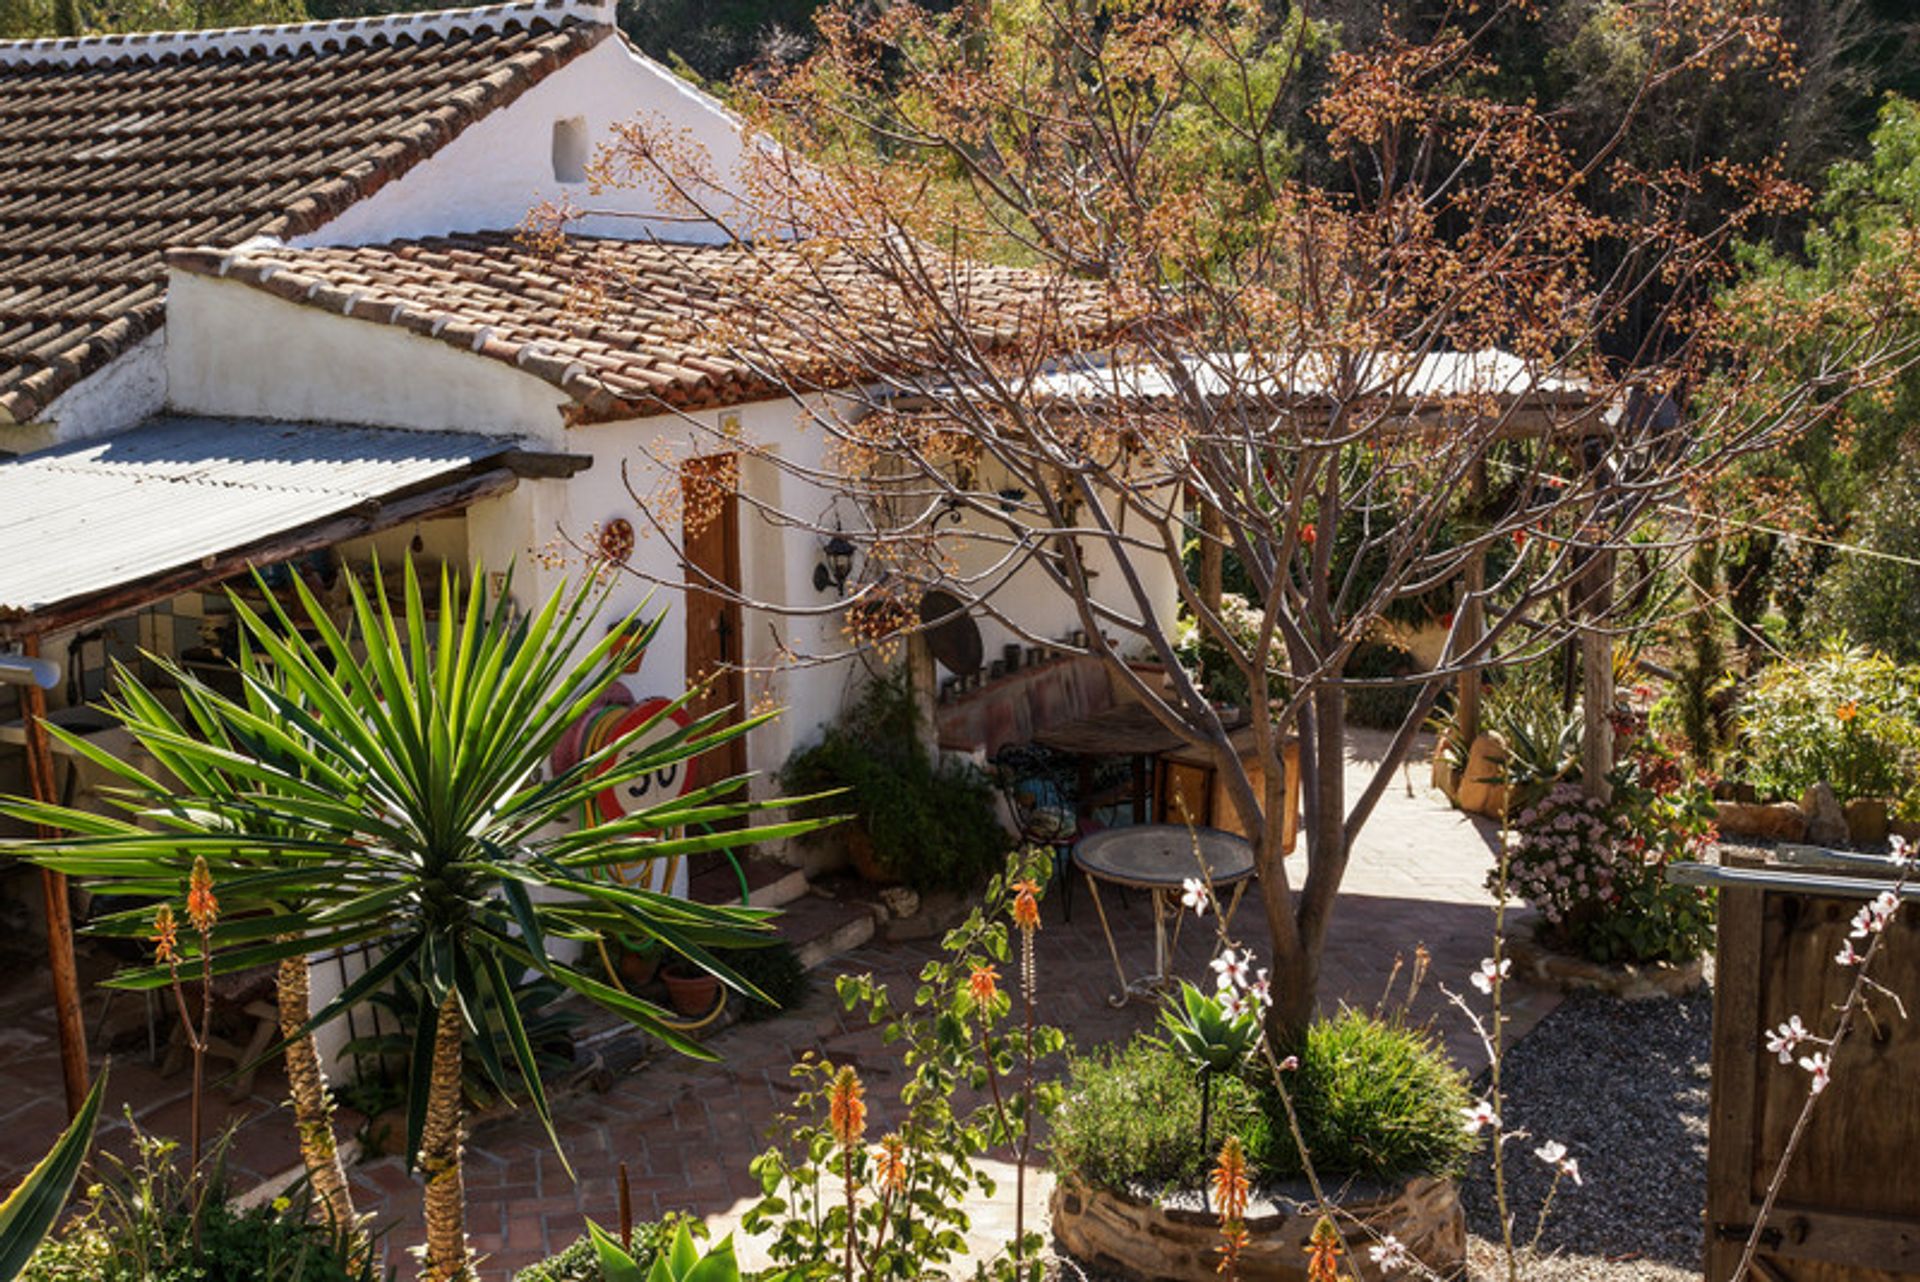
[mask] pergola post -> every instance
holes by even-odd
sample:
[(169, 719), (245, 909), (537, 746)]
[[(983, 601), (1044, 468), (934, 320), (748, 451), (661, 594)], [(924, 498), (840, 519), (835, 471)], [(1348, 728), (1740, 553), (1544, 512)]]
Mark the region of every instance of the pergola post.
[[(1483, 548), (1470, 554), (1463, 573), (1462, 593), (1455, 622), (1454, 655), (1471, 654), (1485, 633), (1485, 616), (1482, 594), (1485, 589), (1486, 552)], [(1479, 735), (1482, 682), (1479, 666), (1475, 664), (1457, 677), (1457, 705), (1454, 723), (1463, 751), (1469, 751)], [(1484, 508), (1487, 486), (1485, 459), (1474, 460), (1470, 483), (1470, 498), (1477, 514)]]
[[(67, 1106), (70, 1118), (77, 1115), (89, 1091), (89, 1072), (85, 1027), (74, 949), (74, 941), (66, 874), (42, 867), (41, 876), (47, 926), (48, 955)], [(38, 683), (24, 686), (22, 701), (29, 785), (37, 801), (50, 806), (59, 802), (50, 741), (45, 728), (46, 699)], [(22, 652), (29, 658), (39, 658), (38, 635), (22, 637)], [(42, 837), (56, 835), (42, 827)]]
[(1582, 626), (1579, 636), (1582, 677), (1583, 743), (1582, 778), (1585, 792), (1603, 802), (1610, 801), (1611, 789), (1607, 777), (1614, 764), (1612, 713), (1616, 695), (1613, 636), (1607, 625), (1613, 593), (1615, 553), (1610, 548), (1594, 553), (1582, 581), (1580, 611)]

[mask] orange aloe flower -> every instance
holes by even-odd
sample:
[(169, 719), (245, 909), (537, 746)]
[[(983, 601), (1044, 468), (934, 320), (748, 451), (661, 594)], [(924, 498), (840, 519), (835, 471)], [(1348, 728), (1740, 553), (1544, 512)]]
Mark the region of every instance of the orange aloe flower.
[(829, 1119), (832, 1132), (842, 1148), (850, 1150), (859, 1144), (864, 1133), (866, 1109), (863, 1097), (863, 1086), (856, 1072), (851, 1066), (840, 1068), (834, 1079), (829, 1092)]
[(891, 1133), (884, 1137), (874, 1155), (876, 1180), (883, 1193), (889, 1196), (896, 1196), (905, 1191), (908, 1177), (908, 1169), (904, 1141), (897, 1133)]
[(1238, 1136), (1228, 1136), (1217, 1158), (1211, 1176), (1215, 1204), (1220, 1214), (1226, 1219), (1239, 1219), (1246, 1209), (1250, 1190), (1248, 1166), (1242, 1144)]
[(1859, 709), (1856, 701), (1849, 700), (1841, 703), (1835, 708), (1835, 716), (1843, 724), (1849, 723), (1857, 717)]
[(1308, 1256), (1308, 1282), (1342, 1282), (1339, 1270), (1339, 1260), (1343, 1252), (1334, 1226), (1330, 1219), (1322, 1216), (1315, 1225), (1308, 1245), (1305, 1249)]
[(171, 964), (178, 960), (177, 944), (177, 928), (173, 912), (169, 904), (162, 903), (156, 910), (154, 921), (155, 933), (150, 937), (155, 946), (155, 964)]
[(973, 969), (969, 977), (968, 986), (970, 994), (975, 1003), (984, 1010), (989, 1007), (998, 992), (997, 984), (998, 976), (997, 969), (991, 965), (982, 965)]
[(197, 856), (191, 873), (187, 903), (187, 913), (197, 933), (209, 934), (218, 917), (218, 903), (213, 891), (212, 877), (204, 858)]
[(1041, 924), (1037, 896), (1039, 888), (1031, 879), (1015, 883), (1013, 889), (1017, 892), (1012, 907), (1012, 918), (1017, 927), (1025, 931), (1037, 930)]
[(1220, 1151), (1211, 1175), (1214, 1205), (1220, 1218), (1221, 1245), (1217, 1249), (1220, 1255), (1217, 1271), (1236, 1277), (1239, 1258), (1247, 1239), (1244, 1217), (1247, 1208), (1250, 1189), (1247, 1163), (1243, 1147), (1238, 1137), (1228, 1136)]

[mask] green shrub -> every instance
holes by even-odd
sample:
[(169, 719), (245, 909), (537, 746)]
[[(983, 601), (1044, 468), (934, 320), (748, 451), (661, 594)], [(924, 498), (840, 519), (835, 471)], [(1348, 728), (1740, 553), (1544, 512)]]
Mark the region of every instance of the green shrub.
[[(1421, 684), (1410, 682), (1402, 685), (1350, 687), (1347, 694), (1347, 717), (1353, 725), (1384, 730), (1397, 730), (1415, 705), (1421, 692)], [(1363, 642), (1354, 649), (1345, 667), (1344, 676), (1359, 680), (1404, 677), (1421, 671), (1419, 663), (1411, 653), (1401, 647), (1381, 642)]]
[[(1461, 1110), (1471, 1105), (1467, 1078), (1447, 1058), (1435, 1034), (1424, 1028), (1350, 1009), (1311, 1025), (1297, 1054), (1300, 1066), (1287, 1083), (1316, 1172), (1333, 1177), (1354, 1176), (1387, 1180), (1422, 1174), (1454, 1174), (1461, 1170), (1476, 1141), (1460, 1124)], [(1299, 1152), (1280, 1117), (1277, 1094), (1268, 1080), (1261, 1091), (1273, 1124), (1244, 1137), (1252, 1163), (1271, 1179), (1300, 1174)]]
[(906, 672), (876, 679), (850, 714), (816, 743), (793, 754), (781, 771), (782, 786), (800, 795), (843, 789), (844, 794), (796, 809), (813, 816), (852, 812), (871, 840), (876, 860), (883, 869), (918, 891), (971, 890), (1002, 863), (1012, 843), (998, 821), (992, 784), (984, 773), (965, 762), (933, 760), (919, 738), (917, 709)]
[[(598, 1255), (590, 1238), (584, 1233), (560, 1253), (515, 1273), (512, 1282), (605, 1282)], [(707, 1231), (702, 1220), (688, 1213), (670, 1212), (657, 1222), (635, 1224), (633, 1229), (632, 1256), (643, 1276), (652, 1266), (654, 1261), (672, 1242), (678, 1230), (684, 1226), (694, 1238), (706, 1239)]]
[(1859, 555), (1840, 555), (1821, 578), (1805, 617), (1828, 629), (1840, 629), (1859, 642), (1905, 663), (1920, 662), (1920, 565), (1911, 563), (1920, 557), (1920, 510), (1911, 499), (1920, 480), (1920, 466), (1909, 460), (1882, 484), (1867, 487), (1854, 523), (1852, 542), (1906, 561)]
[[(1051, 1145), (1054, 1168), (1101, 1187), (1129, 1189), (1152, 1195), (1199, 1186), (1212, 1163), (1220, 1136), (1240, 1136), (1259, 1181), (1297, 1177), (1303, 1169), (1263, 1056), (1255, 1058), (1239, 1078), (1216, 1079), (1212, 1103), (1213, 1144), (1204, 1144), (1198, 1130), (1200, 1089), (1197, 1075), (1180, 1054), (1143, 1035), (1123, 1047), (1103, 1049), (1070, 1062), (1066, 1101), (1054, 1122)], [(1460, 1126), (1460, 1111), (1471, 1103), (1465, 1076), (1449, 1062), (1431, 1031), (1351, 1009), (1312, 1024), (1297, 1054), (1299, 1066), (1286, 1081), (1317, 1171), (1326, 1177), (1400, 1178), (1420, 1173), (1451, 1174), (1460, 1170), (1476, 1141)]]
[(1797, 800), (1812, 784), (1828, 782), (1842, 802), (1863, 797), (1910, 798), (1920, 763), (1920, 667), (1904, 667), (1873, 651), (1834, 644), (1813, 659), (1775, 664), (1767, 668), (1740, 700), (1740, 775), (1764, 797)]
[[(1201, 1095), (1198, 1077), (1183, 1056), (1170, 1047), (1143, 1036), (1119, 1047), (1104, 1047), (1070, 1060), (1064, 1102), (1052, 1123), (1050, 1150), (1054, 1170), (1077, 1175), (1091, 1185), (1156, 1195), (1169, 1190), (1198, 1187), (1214, 1157), (1198, 1135)], [(1264, 1136), (1268, 1125), (1256, 1092), (1239, 1077), (1215, 1080), (1211, 1105), (1213, 1135)]]
[(783, 940), (765, 948), (716, 950), (715, 955), (737, 975), (765, 995), (769, 1001), (748, 1000), (741, 1017), (750, 1022), (769, 1019), (800, 1004), (808, 995), (810, 978), (793, 947)]
[[(1251, 688), (1247, 676), (1218, 636), (1211, 629), (1203, 629), (1193, 616), (1182, 616), (1175, 640), (1180, 664), (1193, 673), (1202, 692), (1214, 702), (1241, 708), (1252, 707)], [(1223, 593), (1216, 614), (1238, 652), (1250, 655), (1257, 650), (1263, 612), (1246, 597), (1231, 591)], [(1268, 679), (1269, 698), (1285, 700), (1287, 687), (1286, 679), (1277, 669), (1284, 665), (1284, 654), (1276, 650)]]
[(242, 1211), (230, 1208), (217, 1148), (209, 1179), (190, 1181), (176, 1143), (131, 1127), (133, 1154), (128, 1160), (103, 1151), (96, 1159), (99, 1177), (87, 1190), (83, 1204), (57, 1237), (44, 1241), (18, 1276), (30, 1282), (372, 1282), (372, 1265), (353, 1266), (347, 1236), (309, 1220), (305, 1198), (283, 1198)]

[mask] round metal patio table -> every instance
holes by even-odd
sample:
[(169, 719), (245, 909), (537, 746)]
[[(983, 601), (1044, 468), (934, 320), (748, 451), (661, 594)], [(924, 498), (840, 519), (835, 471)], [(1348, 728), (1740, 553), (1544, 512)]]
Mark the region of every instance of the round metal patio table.
[[(1131, 995), (1163, 987), (1170, 981), (1171, 951), (1167, 935), (1167, 919), (1174, 918), (1176, 947), (1180, 907), (1175, 898), (1188, 878), (1203, 877), (1212, 887), (1216, 902), (1231, 888), (1221, 913), (1229, 923), (1254, 869), (1252, 848), (1245, 838), (1216, 829), (1167, 824), (1144, 824), (1104, 830), (1087, 836), (1074, 846), (1073, 861), (1086, 875), (1121, 988), (1108, 1002), (1115, 1007), (1125, 1005)], [(1155, 973), (1129, 981), (1100, 896), (1101, 884), (1148, 890), (1152, 901), (1155, 935)]]

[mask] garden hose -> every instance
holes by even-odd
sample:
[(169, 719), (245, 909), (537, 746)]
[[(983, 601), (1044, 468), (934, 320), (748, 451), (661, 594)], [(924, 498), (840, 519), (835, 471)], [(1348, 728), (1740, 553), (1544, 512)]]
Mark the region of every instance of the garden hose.
[[(580, 737), (579, 758), (590, 756), (606, 747), (617, 727), (632, 709), (622, 704), (607, 704), (587, 714), (587, 722)], [(630, 881), (619, 867), (609, 866), (604, 870), (609, 878), (623, 884), (640, 884), (669, 893), (678, 873), (683, 856), (675, 855), (663, 861), (646, 861), (643, 874)], [(693, 1032), (712, 1024), (726, 1010), (728, 989), (722, 984), (716, 1005), (702, 1017), (685, 1021), (662, 1017), (660, 1023), (677, 1032)], [(602, 937), (595, 945), (605, 972), (614, 986), (627, 995), (633, 995), (614, 964)], [(750, 889), (744, 869), (732, 850), (723, 850), (739, 884), (742, 906), (750, 904)], [(582, 828), (594, 826), (600, 819), (590, 798), (583, 805)], [(702, 824), (697, 829), (704, 833), (712, 833), (709, 826)], [(664, 868), (656, 883), (654, 869)]]

